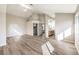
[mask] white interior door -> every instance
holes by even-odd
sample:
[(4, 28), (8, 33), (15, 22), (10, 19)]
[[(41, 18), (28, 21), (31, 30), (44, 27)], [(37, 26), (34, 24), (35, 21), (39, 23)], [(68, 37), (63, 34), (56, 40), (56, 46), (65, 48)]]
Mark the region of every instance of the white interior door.
[(79, 54), (79, 13), (77, 13), (75, 17), (75, 45), (77, 49), (77, 50)]

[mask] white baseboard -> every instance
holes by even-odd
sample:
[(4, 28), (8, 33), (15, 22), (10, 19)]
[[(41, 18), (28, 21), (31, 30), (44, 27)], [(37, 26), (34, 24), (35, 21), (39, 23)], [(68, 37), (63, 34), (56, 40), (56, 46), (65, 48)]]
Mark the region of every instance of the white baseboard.
[[(9, 37), (18, 36), (22, 36), (20, 35), (8, 35), (5, 37)], [(22, 35), (24, 35), (23, 33)]]

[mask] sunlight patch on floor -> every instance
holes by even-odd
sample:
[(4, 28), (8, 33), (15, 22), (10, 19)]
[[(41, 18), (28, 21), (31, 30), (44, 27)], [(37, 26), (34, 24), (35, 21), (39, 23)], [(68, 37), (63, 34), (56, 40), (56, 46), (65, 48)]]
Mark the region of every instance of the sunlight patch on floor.
[(46, 43), (41, 46), (43, 54), (44, 55), (51, 55), (49, 54), (53, 53), (54, 49), (50, 43), (50, 42), (47, 41)]
[(51, 54), (54, 50), (54, 49), (52, 45), (51, 46), (50, 42), (46, 42), (47, 45), (50, 52)]

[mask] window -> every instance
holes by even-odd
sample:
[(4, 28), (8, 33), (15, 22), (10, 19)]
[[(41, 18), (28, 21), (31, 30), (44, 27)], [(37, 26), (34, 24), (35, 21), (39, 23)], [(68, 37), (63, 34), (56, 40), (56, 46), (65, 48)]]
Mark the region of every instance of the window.
[(55, 25), (55, 20), (51, 19), (50, 20), (49, 18), (48, 23), (49, 28), (54, 29)]

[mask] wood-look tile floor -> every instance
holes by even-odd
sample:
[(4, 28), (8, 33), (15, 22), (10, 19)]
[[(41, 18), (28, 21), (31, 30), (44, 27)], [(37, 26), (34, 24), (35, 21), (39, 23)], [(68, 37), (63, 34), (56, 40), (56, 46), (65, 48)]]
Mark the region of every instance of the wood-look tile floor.
[(77, 55), (78, 54), (74, 45), (75, 44), (66, 43), (62, 41), (60, 42), (51, 38), (52, 39), (46, 39), (39, 37), (35, 37), (27, 35), (23, 35), (21, 36), (11, 37), (7, 38), (7, 45), (5, 46), (0, 48), (0, 54), (3, 55), (42, 55), (43, 53), (41, 47), (42, 45), (48, 41), (51, 43), (54, 48), (55, 51), (54, 52), (55, 54), (60, 55)]
[(50, 43), (52, 44), (54, 48), (54, 52), (58, 55), (78, 55), (78, 53), (76, 49), (75, 44), (73, 44), (68, 42), (55, 40), (49, 39)]
[[(1, 54), (10, 55), (42, 55), (43, 54), (42, 51), (41, 47), (46, 41), (47, 40), (40, 38), (42, 37), (38, 37), (34, 36), (35, 37), (27, 35), (25, 35), (21, 36), (11, 37), (7, 38), (7, 45), (3, 47), (4, 52), (2, 53), (1, 51)], [(2, 48), (1, 49), (2, 51)]]

